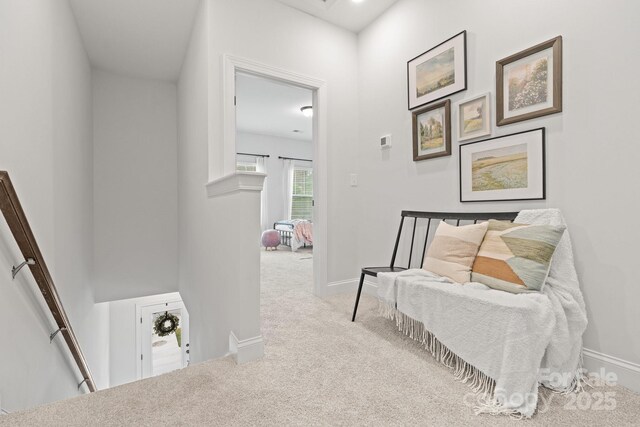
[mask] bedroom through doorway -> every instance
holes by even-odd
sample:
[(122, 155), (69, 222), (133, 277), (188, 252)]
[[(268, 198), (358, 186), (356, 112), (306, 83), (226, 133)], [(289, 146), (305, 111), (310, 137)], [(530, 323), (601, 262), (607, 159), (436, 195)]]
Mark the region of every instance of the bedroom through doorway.
[(261, 283), (263, 294), (273, 285), (293, 287), (313, 292), (314, 183), (313, 90), (286, 82), (239, 71), (235, 75), (236, 91), (236, 170), (247, 172), (261, 172), (267, 174), (261, 199), (261, 235), (256, 237), (256, 244), (261, 244)]

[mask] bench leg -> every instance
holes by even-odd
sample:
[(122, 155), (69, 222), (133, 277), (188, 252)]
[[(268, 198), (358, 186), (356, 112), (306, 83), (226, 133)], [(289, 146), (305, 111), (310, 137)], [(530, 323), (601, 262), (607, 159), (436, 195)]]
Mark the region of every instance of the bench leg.
[(361, 273), (358, 290), (356, 299), (352, 318), (352, 322), (356, 321), (355, 320), (357, 310), (362, 289), (365, 276), (365, 274)]

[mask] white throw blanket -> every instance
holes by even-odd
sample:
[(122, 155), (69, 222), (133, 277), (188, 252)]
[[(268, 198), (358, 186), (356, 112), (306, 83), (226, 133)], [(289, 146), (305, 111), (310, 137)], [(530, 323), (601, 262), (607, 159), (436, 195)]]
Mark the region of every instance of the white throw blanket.
[[(587, 326), (587, 318), (585, 305), (574, 264), (573, 251), (569, 232), (567, 228), (560, 241), (553, 256), (545, 286), (542, 291), (549, 299), (556, 314), (556, 326), (542, 363), (541, 367), (552, 373), (568, 373), (581, 370), (582, 336)], [(566, 225), (563, 216), (558, 209), (541, 209), (537, 210), (524, 210), (516, 217), (516, 222), (531, 224)], [(557, 384), (558, 377), (552, 383), (541, 377), (542, 384), (555, 390), (572, 391), (577, 387), (581, 378), (581, 371), (573, 375), (567, 375), (563, 384)]]
[[(541, 293), (513, 294), (489, 288), (479, 283), (458, 284), (423, 270), (413, 269), (398, 273), (382, 273), (378, 275), (378, 293), (383, 315), (396, 320), (399, 329), (411, 337), (422, 342), (438, 360), (455, 370), (456, 377), (471, 384), (475, 391), (487, 393), (493, 391), (493, 397), (478, 408), (477, 412), (521, 414), (531, 418), (537, 406), (539, 383), (558, 391), (572, 391), (579, 386), (582, 334), (586, 327), (586, 313), (575, 270), (569, 234), (565, 232), (553, 258), (548, 279)], [(522, 211), (515, 221), (523, 223), (565, 225), (559, 210), (546, 209)]]

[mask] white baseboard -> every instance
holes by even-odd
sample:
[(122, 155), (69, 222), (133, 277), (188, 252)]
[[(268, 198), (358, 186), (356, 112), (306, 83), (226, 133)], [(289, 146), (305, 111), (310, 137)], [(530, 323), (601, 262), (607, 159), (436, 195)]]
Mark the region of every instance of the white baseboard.
[(589, 349), (583, 347), (583, 366), (589, 373), (599, 373), (603, 368), (605, 373), (615, 373), (617, 377), (616, 383), (635, 392), (640, 393), (640, 365), (635, 363)]
[[(357, 292), (359, 282), (359, 278), (333, 282), (332, 282), (327, 285), (328, 295), (333, 295), (341, 293), (346, 293), (348, 292), (353, 293)], [(375, 296), (377, 291), (377, 283), (372, 281), (368, 281), (366, 277), (363, 286), (363, 293)]]
[(259, 336), (243, 340), (239, 340), (232, 330), (229, 336), (229, 353), (233, 354), (237, 364), (241, 364), (260, 359), (264, 356), (264, 345), (263, 336)]

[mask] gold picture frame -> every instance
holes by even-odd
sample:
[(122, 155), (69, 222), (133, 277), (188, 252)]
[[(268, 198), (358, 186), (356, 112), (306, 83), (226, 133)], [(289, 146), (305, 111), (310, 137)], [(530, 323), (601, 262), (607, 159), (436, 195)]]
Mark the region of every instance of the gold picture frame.
[(491, 102), (491, 93), (489, 92), (463, 100), (457, 103), (455, 110), (457, 118), (456, 125), (458, 141), (465, 141), (491, 135), (492, 131), (491, 111), (492, 107)]

